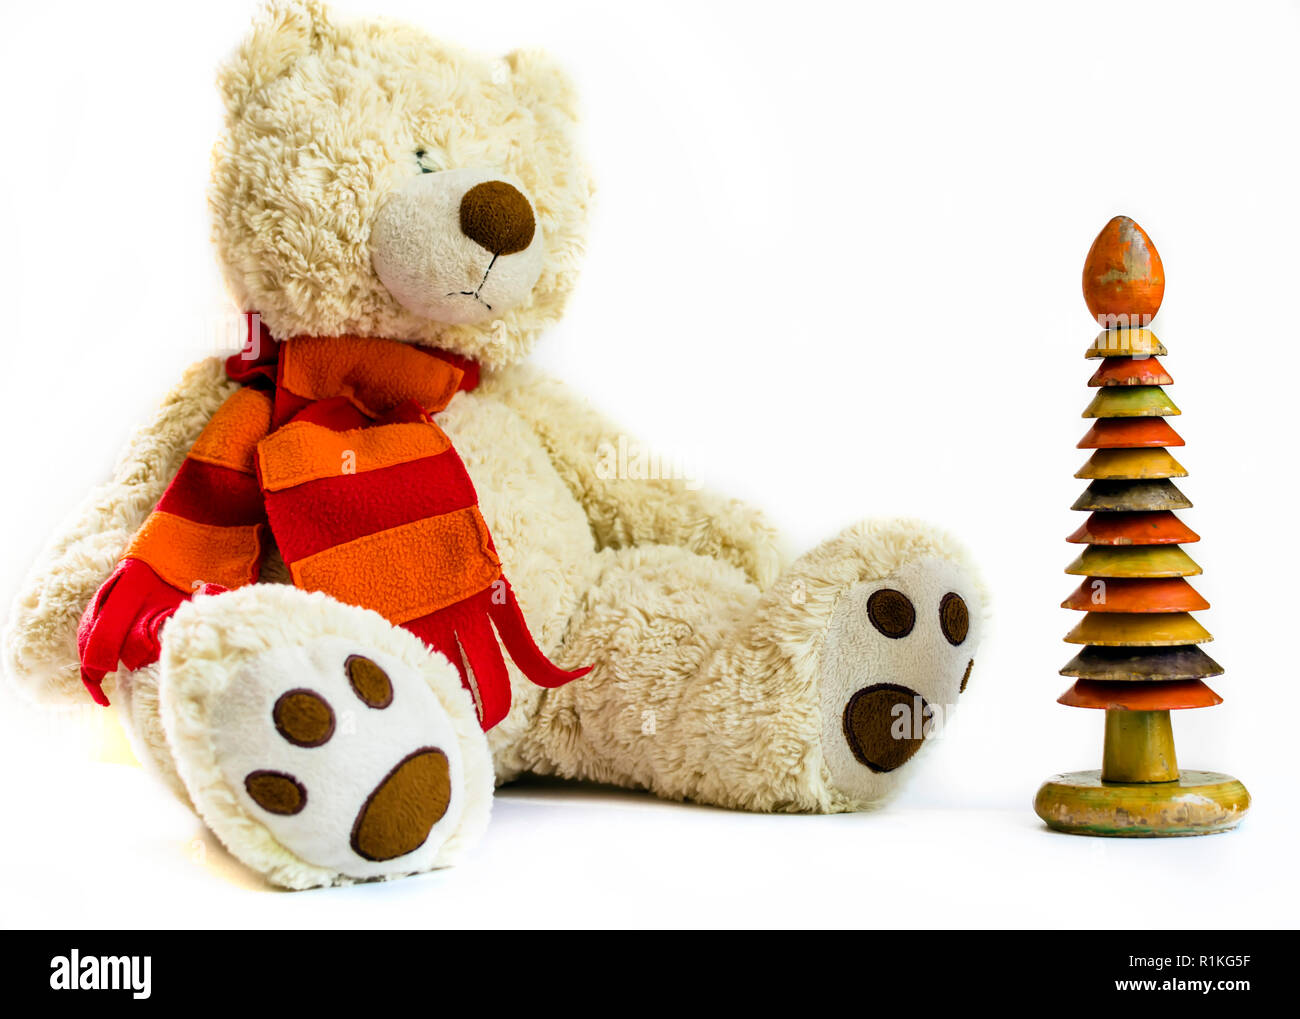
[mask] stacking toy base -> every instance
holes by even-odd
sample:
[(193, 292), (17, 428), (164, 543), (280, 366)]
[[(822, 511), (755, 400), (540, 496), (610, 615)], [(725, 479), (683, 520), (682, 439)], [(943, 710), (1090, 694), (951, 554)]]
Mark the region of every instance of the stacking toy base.
[(1051, 828), (1065, 833), (1108, 837), (1165, 837), (1209, 834), (1231, 830), (1245, 817), (1250, 805), (1250, 794), (1238, 780), (1225, 774), (1184, 769), (1177, 780), (1151, 783), (1103, 783), (1098, 769), (1053, 776), (1041, 786), (1034, 801), (1035, 812)]

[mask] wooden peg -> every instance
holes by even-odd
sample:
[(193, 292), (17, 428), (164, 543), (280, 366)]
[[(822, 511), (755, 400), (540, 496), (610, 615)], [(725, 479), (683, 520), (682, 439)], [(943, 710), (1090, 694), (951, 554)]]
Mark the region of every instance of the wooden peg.
[(1141, 711), (1107, 709), (1101, 778), (1105, 783), (1150, 783), (1175, 781), (1179, 776), (1169, 710)]

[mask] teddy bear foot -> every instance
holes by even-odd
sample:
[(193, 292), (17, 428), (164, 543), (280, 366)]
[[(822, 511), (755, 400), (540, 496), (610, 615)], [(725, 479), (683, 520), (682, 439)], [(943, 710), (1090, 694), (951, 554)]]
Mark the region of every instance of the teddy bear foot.
[(483, 831), (490, 807), (493, 780), (489, 752), (470, 698), (451, 663), (373, 613), (292, 589), (258, 586), (196, 600), (179, 611), (164, 633), (160, 700), (162, 719), (180, 776), (203, 819), (237, 857), (278, 884), (294, 888), (398, 877), (449, 864)]
[(880, 804), (896, 792), (917, 756), (940, 739), (944, 725), (968, 683), (974, 665), (984, 607), (981, 590), (974, 574), (959, 558), (928, 554), (903, 560), (882, 579), (859, 581), (842, 591), (826, 629), (819, 678), (823, 756), (838, 794), (855, 807)]

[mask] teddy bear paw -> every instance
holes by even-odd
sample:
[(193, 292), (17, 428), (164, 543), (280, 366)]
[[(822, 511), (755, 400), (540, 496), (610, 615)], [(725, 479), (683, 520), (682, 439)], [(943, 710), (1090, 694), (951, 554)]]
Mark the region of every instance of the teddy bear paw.
[(885, 579), (854, 583), (840, 596), (826, 632), (820, 671), (820, 687), (823, 752), (837, 793), (855, 805), (876, 804), (893, 794), (919, 752), (937, 741), (973, 671), (983, 607), (974, 575), (957, 562), (937, 556), (911, 560)]
[[(360, 878), (427, 869), (464, 809), (456, 787), (462, 784), (463, 762), (450, 723), (433, 693), (417, 677), (391, 665), (386, 669), (365, 655), (338, 648), (303, 669), (304, 662), (285, 663), (263, 662), (259, 674), (227, 703), (214, 738), (221, 767), (249, 815), (260, 820), (282, 844), (309, 862)], [(277, 695), (267, 712), (267, 704), (277, 687), (295, 684)], [(268, 672), (280, 682), (267, 684)]]
[[(182, 778), (204, 818), (235, 854), (279, 883), (295, 887), (400, 876), (444, 865), (485, 824), (492, 780), (486, 742), (454, 668), (446, 660), (402, 639), (407, 635), (393, 630), (392, 647), (380, 647), (346, 635), (344, 629), (248, 650), (226, 647), (220, 655), (189, 657), (174, 650), (166, 662), (165, 698), (170, 704), (168, 733)], [(167, 631), (164, 642), (197, 645), (212, 641), (213, 608), (229, 608), (238, 592), (201, 600), (197, 616), (181, 616)], [(355, 610), (332, 603), (345, 617)]]

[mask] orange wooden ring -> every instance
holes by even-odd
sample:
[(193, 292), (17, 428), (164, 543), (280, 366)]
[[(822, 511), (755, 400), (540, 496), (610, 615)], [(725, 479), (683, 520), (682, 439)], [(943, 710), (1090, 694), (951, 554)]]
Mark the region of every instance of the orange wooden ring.
[(1085, 523), (1066, 539), (1069, 543), (1096, 545), (1152, 545), (1190, 543), (1200, 541), (1199, 535), (1188, 527), (1171, 511), (1152, 511), (1148, 512), (1097, 512), (1090, 515)]
[(1089, 387), (1116, 386), (1153, 385), (1159, 386), (1171, 385), (1174, 381), (1155, 357), (1107, 357), (1101, 364), (1088, 383)]
[(1185, 442), (1164, 418), (1118, 418), (1098, 419), (1077, 444), (1077, 448), (1084, 449), (1183, 446)]
[(1184, 578), (1166, 578), (1136, 579), (1088, 577), (1062, 604), (1062, 608), (1093, 612), (1140, 613), (1191, 612), (1209, 609), (1209, 603)]
[(1214, 706), (1223, 702), (1222, 698), (1203, 682), (1195, 679), (1142, 683), (1111, 682), (1081, 679), (1057, 699), (1059, 704), (1074, 707), (1115, 710), (1144, 711), (1190, 709)]

